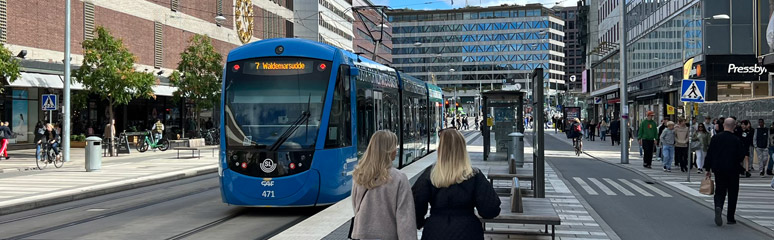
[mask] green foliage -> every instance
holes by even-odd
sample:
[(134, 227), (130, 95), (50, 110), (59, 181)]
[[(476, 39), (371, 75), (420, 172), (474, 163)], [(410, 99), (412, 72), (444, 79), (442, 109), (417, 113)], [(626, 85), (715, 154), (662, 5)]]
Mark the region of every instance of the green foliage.
[(152, 87), (155, 83), (155, 77), (150, 73), (135, 72), (134, 67), (135, 57), (123, 44), (121, 39), (115, 39), (108, 30), (102, 27), (97, 27), (96, 32), (96, 37), (92, 40), (87, 40), (82, 43), (84, 50), (84, 59), (81, 67), (74, 72), (74, 76), (78, 82), (82, 83), (88, 93), (95, 95), (109, 102), (109, 115), (113, 119), (113, 106), (126, 104), (135, 98), (147, 98), (152, 96)]
[[(1, 42), (0, 45), (0, 79), (5, 78), (8, 82), (12, 82), (20, 77), (20, 71), (21, 65), (19, 60), (15, 58), (12, 52), (6, 48)], [(4, 90), (0, 87), (0, 94)], [(3, 84), (0, 82), (0, 86)]]
[(86, 136), (84, 134), (81, 134), (77, 135), (70, 135), (70, 139), (71, 141), (82, 142), (86, 140)]
[(174, 94), (175, 101), (179, 101), (183, 98), (192, 100), (195, 104), (195, 109), (197, 115), (202, 108), (212, 108), (219, 100), (221, 90), (220, 83), (223, 69), (222, 60), (222, 56), (214, 48), (209, 37), (205, 35), (196, 34), (189, 41), (189, 45), (181, 55), (181, 60), (175, 72), (170, 76), (170, 80), (173, 85), (178, 88)]

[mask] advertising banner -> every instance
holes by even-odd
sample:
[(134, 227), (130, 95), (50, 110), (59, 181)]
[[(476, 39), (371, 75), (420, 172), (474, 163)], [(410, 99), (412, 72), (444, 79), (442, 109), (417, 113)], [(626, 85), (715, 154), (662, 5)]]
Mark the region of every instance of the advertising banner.
[(12, 131), (16, 137), (12, 138), (16, 140), (16, 141), (25, 142), (27, 141), (28, 117), (28, 94), (27, 90), (13, 90), (12, 113), (11, 123)]

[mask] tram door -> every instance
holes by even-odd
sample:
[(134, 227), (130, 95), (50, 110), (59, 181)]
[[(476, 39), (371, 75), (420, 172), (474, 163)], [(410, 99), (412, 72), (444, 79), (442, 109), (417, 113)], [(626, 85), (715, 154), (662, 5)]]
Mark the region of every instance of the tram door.
[(384, 122), (383, 103), (383, 93), (379, 91), (374, 91), (374, 108), (373, 112), (375, 113), (375, 117), (374, 119), (375, 121), (374, 126), (376, 126), (376, 131), (386, 129)]

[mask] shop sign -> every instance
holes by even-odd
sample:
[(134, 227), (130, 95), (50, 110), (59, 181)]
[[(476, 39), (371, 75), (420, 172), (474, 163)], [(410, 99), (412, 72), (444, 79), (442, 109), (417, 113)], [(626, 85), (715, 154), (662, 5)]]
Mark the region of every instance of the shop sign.
[(610, 100), (618, 99), (619, 97), (619, 92), (618, 91), (605, 95), (605, 99), (609, 101)]
[(769, 72), (767, 68), (758, 63), (758, 59), (753, 55), (706, 55), (707, 75), (707, 80), (712, 81), (751, 81), (766, 80), (768, 79), (767, 74)]
[(667, 114), (670, 115), (674, 115), (675, 113), (675, 107), (668, 104), (667, 105)]

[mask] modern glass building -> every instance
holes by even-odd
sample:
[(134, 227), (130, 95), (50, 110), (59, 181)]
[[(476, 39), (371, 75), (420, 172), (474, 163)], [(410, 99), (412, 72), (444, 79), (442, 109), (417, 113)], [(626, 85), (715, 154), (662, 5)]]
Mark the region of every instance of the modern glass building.
[(557, 89), (564, 91), (565, 87), (564, 21), (551, 10), (535, 4), (524, 6), (499, 6), (483, 8), (471, 7), (448, 10), (393, 10), (387, 12), (393, 28), (393, 66), (420, 79), (432, 82), (442, 87), (448, 96), (460, 96), (461, 104), (472, 104), (474, 96), (481, 90), (500, 89), (504, 82), (518, 83), (520, 87), (527, 88), (528, 76), (535, 68), (544, 68), (545, 87), (550, 89), (548, 95), (555, 96)]

